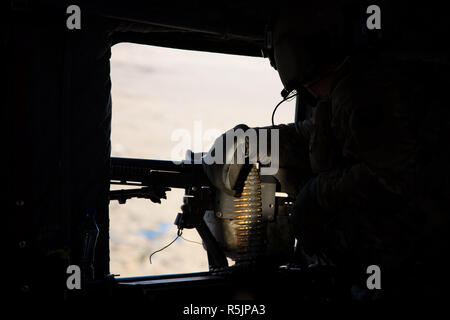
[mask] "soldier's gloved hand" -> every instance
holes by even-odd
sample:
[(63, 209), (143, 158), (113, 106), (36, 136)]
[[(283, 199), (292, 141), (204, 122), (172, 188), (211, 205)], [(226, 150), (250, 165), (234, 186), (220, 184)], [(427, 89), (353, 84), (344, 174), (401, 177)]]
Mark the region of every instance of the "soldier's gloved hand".
[[(233, 196), (236, 194), (237, 181), (242, 177), (242, 170), (249, 167), (239, 160), (236, 153), (240, 152), (243, 157), (248, 159), (248, 146), (245, 141), (239, 141), (229, 144), (228, 149), (227, 146), (226, 139), (227, 133), (225, 133), (218, 137), (208, 153), (204, 158), (203, 164), (205, 172), (213, 185), (217, 188)], [(249, 127), (243, 124), (241, 124), (234, 127), (232, 130), (242, 129), (245, 132)]]

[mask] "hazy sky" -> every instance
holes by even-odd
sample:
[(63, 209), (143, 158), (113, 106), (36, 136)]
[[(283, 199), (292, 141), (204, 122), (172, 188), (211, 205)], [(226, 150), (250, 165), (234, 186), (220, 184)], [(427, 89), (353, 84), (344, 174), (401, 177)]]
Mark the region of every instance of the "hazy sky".
[[(130, 44), (120, 44), (113, 47), (111, 65), (113, 110), (112, 129), (112, 156), (170, 159), (172, 151), (179, 141), (173, 141), (172, 135), (176, 130), (185, 129), (191, 136), (192, 142), (196, 136), (203, 143), (190, 146), (196, 151), (207, 151), (214, 139), (202, 139), (207, 131), (221, 133), (241, 123), (251, 126), (270, 126), (272, 110), (281, 99), (280, 93), (282, 86), (276, 71), (271, 68), (268, 59), (170, 49)], [(126, 205), (120, 205), (116, 202), (111, 202), (111, 272), (124, 276), (203, 271), (207, 270), (206, 254), (201, 245), (178, 240), (174, 245), (153, 257), (153, 264), (149, 264), (148, 255), (171, 241), (177, 232), (173, 223), (182, 201), (183, 190), (174, 190), (169, 193), (169, 199), (161, 205), (153, 204), (148, 200), (129, 200)], [(287, 102), (279, 107), (275, 119), (276, 124), (292, 122), (294, 115), (294, 102)], [(194, 230), (185, 230), (186, 238), (199, 241), (199, 237)]]
[[(113, 152), (124, 149), (143, 157), (170, 158), (170, 150), (177, 143), (170, 140), (174, 130), (184, 128), (193, 133), (194, 121), (200, 121), (204, 131), (214, 129), (221, 133), (240, 123), (244, 123), (251, 127), (269, 125), (272, 111), (277, 102), (281, 100), (280, 92), (282, 88), (277, 72), (271, 68), (268, 59), (162, 48), (130, 44), (121, 44), (113, 47), (112, 62), (113, 129), (112, 134)], [(276, 116), (276, 123), (292, 122), (294, 115), (294, 103), (279, 106)], [(131, 137), (139, 143), (146, 141), (146, 147), (138, 150), (131, 145), (124, 145), (123, 140)], [(122, 132), (127, 128), (131, 128), (128, 133)], [(114, 149), (120, 144), (119, 150)]]

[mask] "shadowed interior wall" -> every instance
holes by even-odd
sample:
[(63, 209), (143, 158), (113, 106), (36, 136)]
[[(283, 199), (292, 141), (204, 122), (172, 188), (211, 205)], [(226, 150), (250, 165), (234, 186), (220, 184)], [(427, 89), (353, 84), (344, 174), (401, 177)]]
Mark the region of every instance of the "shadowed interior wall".
[(70, 31), (66, 28), (64, 11), (48, 10), (35, 12), (11, 10), (10, 15), (3, 20), (2, 45), (6, 56), (3, 62), (7, 78), (12, 79), (5, 87), (2, 112), (2, 135), (5, 139), (4, 153), (6, 180), (2, 212), (7, 219), (6, 238), (8, 279), (12, 282), (12, 292), (23, 294), (46, 292), (62, 297), (66, 276), (66, 269), (69, 264), (82, 264), (83, 220), (87, 210), (95, 210), (97, 223), (100, 230), (95, 259), (96, 277), (100, 278), (109, 272), (109, 235), (108, 204), (111, 106), (109, 69), (110, 47), (106, 24), (97, 19), (94, 23), (87, 15), (83, 21), (85, 29)]

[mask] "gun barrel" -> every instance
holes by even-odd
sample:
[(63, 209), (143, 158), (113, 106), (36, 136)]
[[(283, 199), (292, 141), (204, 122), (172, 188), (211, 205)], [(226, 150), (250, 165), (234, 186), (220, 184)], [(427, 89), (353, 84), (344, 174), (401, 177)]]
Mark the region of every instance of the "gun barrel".
[(202, 164), (195, 163), (181, 162), (177, 164), (169, 160), (139, 159), (111, 157), (111, 182), (116, 184), (153, 186), (175, 188), (185, 188), (189, 186), (209, 186), (210, 184), (206, 174), (204, 173)]

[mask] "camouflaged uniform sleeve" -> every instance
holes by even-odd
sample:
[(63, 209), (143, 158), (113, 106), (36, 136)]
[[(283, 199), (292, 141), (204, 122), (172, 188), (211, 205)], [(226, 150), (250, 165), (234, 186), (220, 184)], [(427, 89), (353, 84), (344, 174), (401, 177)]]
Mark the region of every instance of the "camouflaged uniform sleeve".
[(335, 167), (337, 162), (337, 146), (335, 142), (335, 138), (331, 131), (330, 121), (331, 119), (331, 102), (327, 99), (318, 102), (317, 106), (313, 110), (312, 118), (311, 120), (313, 129), (311, 132), (309, 142), (310, 164), (313, 172), (317, 174), (328, 171)]
[(413, 162), (415, 143), (413, 133), (409, 125), (411, 121), (405, 103), (406, 99), (402, 96), (402, 84), (406, 80), (393, 78), (388, 68), (379, 67), (364, 70), (364, 73), (349, 75), (340, 81), (331, 94), (331, 131), (341, 152), (342, 161), (334, 165), (334, 169), (322, 172), (318, 175), (317, 188), (317, 196), (319, 204), (325, 209), (340, 208), (350, 205), (368, 205), (366, 201), (375, 200), (373, 190), (384, 190), (401, 195), (407, 189), (411, 175), (409, 169), (414, 166)]

